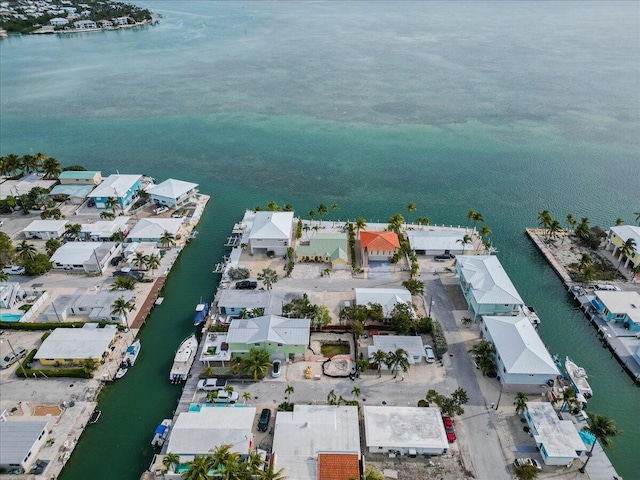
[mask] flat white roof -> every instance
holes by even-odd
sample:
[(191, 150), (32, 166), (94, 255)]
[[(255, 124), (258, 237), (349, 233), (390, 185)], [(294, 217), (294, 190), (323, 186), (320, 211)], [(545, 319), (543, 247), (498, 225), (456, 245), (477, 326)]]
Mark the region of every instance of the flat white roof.
[(141, 179), (142, 175), (127, 175), (113, 174), (103, 180), (103, 182), (94, 189), (88, 196), (93, 198), (102, 197), (110, 197), (121, 198)]
[(198, 412), (186, 412), (180, 413), (170, 432), (167, 451), (181, 455), (207, 455), (214, 449), (224, 444), (230, 444), (232, 453), (248, 454), (249, 443), (252, 439), (252, 429), (256, 413), (256, 407), (202, 407)]
[(478, 304), (516, 304), (525, 305), (515, 287), (497, 257), (492, 255), (478, 255), (476, 256), (458, 256), (456, 260), (466, 281), (471, 284), (473, 296)]
[(527, 413), (531, 419), (538, 433), (534, 437), (537, 443), (542, 444), (549, 457), (572, 458), (577, 458), (580, 452), (588, 450), (572, 421), (568, 420), (560, 420), (555, 410), (551, 404), (547, 402), (527, 402)]
[(381, 350), (387, 353), (394, 352), (398, 349), (403, 348), (408, 354), (408, 360), (412, 365), (414, 362), (414, 357), (421, 358), (425, 356), (424, 346), (420, 336), (407, 336), (385, 335), (372, 335), (373, 345), (368, 347), (368, 351), (370, 358), (376, 351)]
[(289, 239), (293, 224), (294, 212), (282, 212), (260, 211), (255, 213), (249, 239)]
[(145, 218), (139, 220), (129, 233), (128, 238), (137, 239), (159, 239), (166, 231), (176, 236), (183, 222), (183, 220), (179, 218)]
[(276, 416), (274, 437), (272, 450), (276, 459), (276, 469), (283, 468), (288, 478), (299, 480), (316, 480), (318, 463), (317, 456), (319, 452), (356, 453), (360, 458), (360, 443), (358, 409), (354, 406), (296, 405), (293, 412), (278, 412)]
[(410, 448), (445, 449), (449, 447), (441, 416), (440, 408), (430, 407), (403, 407), (381, 406), (363, 406), (366, 443), (366, 447)]
[(482, 318), (493, 341), (497, 352), (500, 356), (509, 374), (539, 374), (555, 376), (561, 374), (538, 334), (527, 317), (523, 316), (483, 316)]
[(455, 251), (462, 250), (462, 245), (460, 241), (466, 233), (466, 229), (452, 229), (442, 230), (430, 229), (428, 230), (411, 230), (407, 231), (407, 236), (412, 249), (417, 250), (435, 250), (444, 252), (446, 250)]
[(238, 319), (232, 321), (228, 331), (227, 337), (229, 343), (253, 344), (267, 341), (289, 345), (308, 345), (310, 332), (310, 319), (291, 319), (273, 315), (268, 315), (249, 319)]
[(127, 230), (127, 223), (131, 218), (127, 216), (119, 216), (114, 219), (107, 221), (97, 221), (94, 223), (81, 224), (81, 233), (91, 236), (94, 236), (102, 238), (110, 237), (111, 235), (119, 230), (126, 232)]
[(640, 226), (626, 225), (620, 226), (614, 226), (609, 229), (616, 234), (622, 241), (626, 241), (627, 239), (632, 238), (636, 241), (636, 252), (640, 247)]
[(240, 290), (232, 288), (221, 290), (219, 299), (217, 303), (218, 307), (230, 307), (250, 309), (257, 308), (265, 308), (269, 305), (270, 291), (264, 290)]
[(47, 232), (58, 231), (63, 228), (67, 224), (67, 220), (33, 220), (27, 227), (23, 229), (23, 232)]
[(148, 189), (147, 191), (150, 195), (169, 198), (176, 199), (198, 187), (198, 184), (174, 179), (168, 179), (163, 182)]
[(390, 317), (392, 311), (397, 303), (406, 303), (411, 304), (412, 300), (410, 292), (404, 288), (355, 288), (356, 298), (356, 305), (367, 305), (370, 303), (377, 303), (382, 305), (383, 313), (386, 318)]
[(635, 323), (640, 324), (640, 293), (633, 291), (594, 291), (595, 295), (610, 312), (617, 314), (625, 314)]
[[(5, 465), (14, 464), (21, 465), (29, 452), (38, 438), (47, 427), (48, 422), (41, 420), (30, 420), (28, 421), (0, 421), (0, 465)], [(32, 452), (32, 455), (37, 455), (37, 452)]]
[(102, 328), (98, 328), (98, 324), (94, 323), (87, 323), (81, 328), (57, 328), (45, 339), (35, 355), (34, 359), (57, 359), (61, 358), (70, 359), (99, 359), (106, 350), (117, 333), (117, 329), (115, 325), (107, 325)]

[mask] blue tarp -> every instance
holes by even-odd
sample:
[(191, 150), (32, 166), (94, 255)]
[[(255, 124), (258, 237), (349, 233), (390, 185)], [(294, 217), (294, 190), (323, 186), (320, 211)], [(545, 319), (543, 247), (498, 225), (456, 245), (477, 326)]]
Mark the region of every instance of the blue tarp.
[(162, 424), (158, 426), (155, 431), (155, 434), (163, 434), (167, 428), (167, 426)]

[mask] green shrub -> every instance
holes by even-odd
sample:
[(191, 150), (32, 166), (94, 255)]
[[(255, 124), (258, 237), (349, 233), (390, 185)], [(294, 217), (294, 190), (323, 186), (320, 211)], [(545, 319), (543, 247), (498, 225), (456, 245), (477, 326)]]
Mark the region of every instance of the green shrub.
[(433, 331), (432, 332), (432, 336), (434, 341), (434, 345), (438, 359), (441, 359), (448, 350), (448, 346), (442, 327), (438, 321), (433, 321), (432, 324)]
[(41, 341), (44, 341), (51, 333), (51, 331), (48, 331), (44, 333), (41, 337)]

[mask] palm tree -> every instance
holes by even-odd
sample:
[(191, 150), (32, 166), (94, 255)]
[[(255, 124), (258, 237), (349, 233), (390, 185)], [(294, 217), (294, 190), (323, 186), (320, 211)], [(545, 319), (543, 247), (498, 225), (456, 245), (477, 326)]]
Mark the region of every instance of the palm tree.
[(43, 160), (42, 169), (44, 173), (44, 179), (53, 179), (57, 178), (62, 172), (62, 168), (60, 162), (56, 159), (52, 157), (49, 157)]
[(361, 230), (366, 230), (367, 225), (366, 224), (366, 219), (363, 217), (358, 217), (355, 222), (356, 229), (358, 237)]
[(38, 169), (38, 162), (35, 156), (29, 155), (23, 155), (21, 158), (21, 168), (27, 175), (34, 171)]
[(267, 290), (271, 289), (273, 284), (277, 283), (278, 279), (278, 276), (275, 271), (269, 268), (264, 268), (260, 274), (258, 274), (257, 279), (262, 282)]
[(189, 469), (182, 473), (182, 477), (186, 480), (209, 480), (208, 472), (210, 468), (209, 467), (209, 459), (205, 456), (196, 455), (193, 460), (187, 463), (188, 468)]
[(629, 237), (618, 249), (620, 255), (619, 260), (619, 264), (617, 269), (619, 273), (621, 265), (624, 258), (630, 258), (633, 253), (634, 253), (636, 245), (635, 239)]
[(546, 231), (548, 227), (552, 220), (552, 218), (548, 210), (544, 210), (540, 212), (539, 211), (538, 218), (539, 222), (538, 226), (542, 228), (545, 232), (545, 236), (546, 235)]
[[(412, 213), (412, 212), (416, 211), (416, 204), (413, 202), (412, 202), (408, 204), (407, 207), (408, 214)], [(409, 218), (409, 215), (408, 216)], [(408, 222), (408, 219), (407, 220)]]
[(264, 472), (260, 472), (258, 479), (261, 480), (285, 480), (289, 477), (284, 476), (282, 473), (285, 469), (274, 470), (272, 466), (269, 466)]
[(46, 251), (50, 258), (55, 252), (57, 251), (56, 250), (62, 246), (62, 244), (59, 240), (55, 238), (51, 238), (45, 242), (45, 247)]
[(247, 391), (245, 391), (242, 396), (242, 397), (244, 401), (245, 406), (247, 402), (251, 397), (251, 393)]
[(549, 239), (553, 239), (557, 238), (557, 235), (562, 229), (560, 222), (554, 219), (553, 219), (549, 225), (548, 230)]
[(566, 219), (568, 227), (568, 231), (569, 229), (570, 231), (574, 229), (577, 223), (577, 222), (571, 213), (569, 213), (568, 215), (567, 213)]
[(68, 224), (65, 229), (65, 234), (70, 236), (74, 238), (78, 238), (82, 230), (82, 226), (79, 224)]
[(322, 225), (322, 220), (323, 216), (328, 212), (327, 206), (322, 203), (318, 205), (317, 210), (318, 215), (320, 219), (320, 225)]
[(367, 465), (361, 477), (361, 480), (385, 480), (385, 478), (383, 474), (379, 472), (376, 468), (371, 465)]
[(146, 258), (146, 266), (154, 272), (160, 266), (161, 262), (161, 258), (160, 256), (155, 254), (152, 254), (147, 257)]
[(131, 312), (131, 311), (135, 309), (135, 305), (130, 302), (125, 300), (123, 296), (121, 296), (117, 299), (116, 299), (112, 305), (111, 314), (118, 315), (123, 317), (125, 321), (127, 328), (130, 328), (127, 320), (127, 314)]
[(424, 216), (419, 216), (421, 217), (417, 217), (416, 222), (419, 225), (427, 226), (430, 224), (430, 220), (429, 218)]
[[(475, 210), (471, 209), (467, 212), (466, 217), (469, 221), (472, 221), (475, 214), (476, 214)], [(468, 223), (467, 224), (468, 226)]]
[(493, 372), (495, 372), (497, 367), (495, 357), (495, 349), (492, 343), (491, 343), (486, 340), (482, 340), (468, 351), (473, 354), (475, 360), (482, 372), (484, 376)]
[(159, 239), (160, 243), (164, 248), (168, 248), (176, 244), (175, 236), (174, 234), (165, 230), (161, 237)]
[(0, 282), (7, 282), (9, 278), (8, 275), (3, 272), (0, 271)]
[(20, 169), (20, 158), (15, 154), (8, 154), (4, 159), (4, 169), (6, 173), (11, 173), (12, 177), (16, 175), (17, 170)]
[(208, 458), (208, 465), (209, 469), (217, 470), (225, 466), (232, 459), (234, 455), (238, 455), (231, 451), (232, 445), (228, 444), (224, 444), (216, 447), (212, 453)]
[(574, 232), (579, 238), (584, 239), (588, 238), (590, 234), (589, 219), (586, 217), (582, 217), (580, 222), (579, 222), (574, 230)]
[(171, 469), (174, 466), (176, 466), (180, 464), (180, 459), (179, 455), (171, 452), (168, 452), (164, 457), (162, 461), (163, 465), (167, 468), (167, 470)]
[(266, 350), (257, 348), (251, 348), (247, 362), (244, 371), (247, 373), (251, 374), (254, 380), (264, 377), (270, 366), (269, 354)]
[(381, 375), (381, 368), (383, 363), (386, 363), (387, 358), (387, 354), (383, 351), (381, 350), (377, 350), (372, 356), (372, 358), (377, 365), (378, 367), (378, 371), (380, 377)]
[(518, 480), (535, 480), (538, 476), (538, 472), (537, 468), (533, 465), (527, 464), (522, 464), (513, 467), (513, 473)]
[(26, 240), (22, 240), (16, 247), (16, 252), (19, 258), (24, 262), (29, 260), (33, 260), (38, 253), (36, 248), (33, 244), (29, 244)]
[(311, 222), (312, 224), (313, 220), (315, 217), (316, 212), (314, 210), (310, 210), (308, 214), (309, 218), (310, 216)]
[(478, 212), (474, 212), (474, 213), (471, 219), (473, 220), (475, 230), (477, 223), (481, 223), (485, 221), (482, 214)]
[(397, 234), (399, 234), (403, 224), (404, 224), (405, 220), (402, 214), (398, 213), (389, 218), (388, 223), (389, 223), (388, 228), (389, 230), (394, 232)]
[(122, 242), (126, 239), (126, 235), (122, 230), (118, 230), (111, 235), (110, 240), (113, 242)]
[(577, 394), (574, 388), (568, 386), (563, 389), (562, 394), (563, 398), (563, 402), (560, 410), (564, 412), (565, 406), (568, 411), (573, 411), (578, 402), (577, 399)]
[(617, 219), (616, 217), (615, 224), (616, 226), (620, 226), (625, 224), (624, 220), (622, 218), (618, 217)]
[(516, 408), (516, 414), (523, 412), (527, 409), (526, 403), (528, 400), (528, 398), (526, 394), (522, 392), (517, 392), (515, 399), (514, 404)]
[(287, 386), (285, 389), (285, 393), (289, 399), (294, 392), (294, 387), (291, 385), (287, 385)]
[(111, 208), (112, 211), (115, 217), (116, 209), (120, 208), (120, 204), (117, 198), (113, 197), (108, 197), (106, 201), (105, 202), (105, 207), (107, 208)]
[(336, 405), (337, 400), (337, 396), (336, 395), (335, 390), (332, 389), (328, 394), (327, 397), (327, 404), (332, 405)]
[(294, 208), (292, 204), (286, 203), (283, 208), (284, 211), (289, 212), (294, 211)]
[(340, 209), (338, 204), (334, 203), (331, 206), (331, 210), (335, 213), (339, 211), (339, 209)]
[(138, 269), (148, 268), (147, 267), (147, 263), (148, 257), (142, 253), (137, 251), (132, 261), (132, 264)]
[(39, 170), (43, 167), (44, 162), (48, 157), (44, 154), (40, 152), (39, 152), (34, 155), (34, 157), (36, 164), (36, 169)]
[(354, 386), (351, 391), (352, 396), (353, 394), (354, 400), (355, 400), (361, 396), (361, 390), (359, 387), (355, 386)]
[(100, 213), (100, 218), (106, 220), (115, 218), (115, 214), (111, 212), (104, 211)]
[(479, 232), (480, 236), (484, 237), (488, 237), (492, 232), (489, 226), (488, 225), (484, 225), (481, 227), (480, 228), (478, 232)]
[[(610, 447), (612, 442), (612, 438), (622, 433), (622, 431), (617, 428), (614, 421), (605, 416), (593, 413), (589, 413), (587, 421), (587, 426), (582, 429), (592, 434), (602, 447)], [(592, 455), (593, 450), (595, 446), (595, 441), (591, 446), (589, 453), (587, 455), (587, 459), (583, 466), (578, 470), (582, 473), (585, 473), (586, 467)]]
[(400, 348), (393, 352), (388, 352), (386, 362), (387, 367), (391, 369), (394, 374), (395, 379), (399, 370), (402, 369), (403, 372), (407, 372), (409, 368), (409, 363), (407, 357), (407, 353), (404, 349)]
[(465, 246), (468, 244), (472, 243), (472, 237), (466, 234), (460, 239), (456, 240), (456, 243), (461, 243), (462, 247), (462, 253), (464, 256)]

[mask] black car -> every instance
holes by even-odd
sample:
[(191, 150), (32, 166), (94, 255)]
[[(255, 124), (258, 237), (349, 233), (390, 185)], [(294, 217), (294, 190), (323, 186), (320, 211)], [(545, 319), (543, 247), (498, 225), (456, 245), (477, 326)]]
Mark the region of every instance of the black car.
[(235, 286), (236, 289), (256, 289), (257, 287), (257, 282), (253, 281), (245, 280), (243, 280), (236, 283)]
[(110, 261), (111, 266), (116, 266), (122, 261), (124, 257), (120, 255), (113, 257)]
[(258, 424), (258, 431), (263, 432), (267, 431), (268, 428), (271, 415), (271, 410), (267, 408), (264, 408), (261, 412), (261, 413)]

